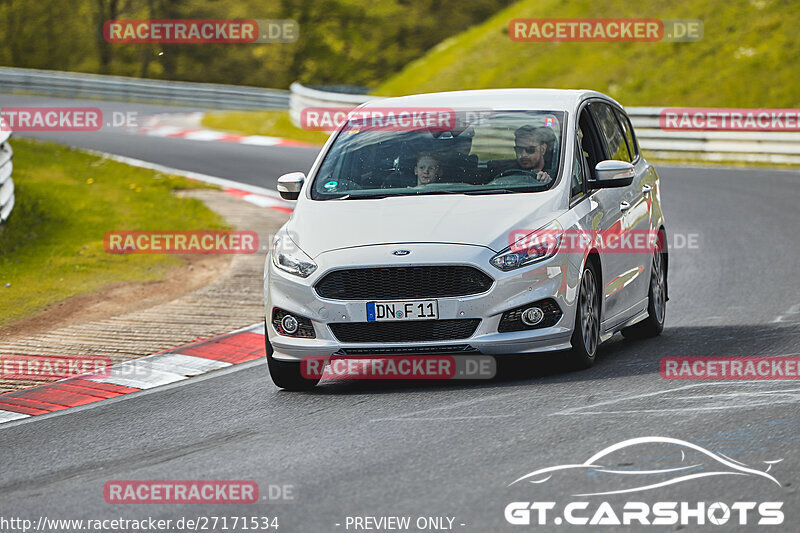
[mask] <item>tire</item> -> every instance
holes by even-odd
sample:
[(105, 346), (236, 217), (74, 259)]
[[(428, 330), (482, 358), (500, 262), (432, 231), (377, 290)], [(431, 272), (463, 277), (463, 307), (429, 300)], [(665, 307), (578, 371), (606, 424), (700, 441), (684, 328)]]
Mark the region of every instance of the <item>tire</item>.
[(648, 317), (642, 321), (626, 328), (622, 329), (621, 333), (626, 339), (641, 339), (650, 338), (660, 335), (664, 327), (667, 296), (667, 264), (665, 255), (661, 250), (654, 253), (651, 269), (650, 287), (648, 293)]
[(601, 291), (595, 265), (591, 262), (586, 262), (579, 286), (580, 288), (576, 303), (576, 314), (575, 323), (571, 340), (572, 348), (568, 356), (569, 365), (575, 369), (586, 369), (594, 365), (600, 340), (601, 301), (600, 297)]
[(271, 378), (274, 384), (280, 388), (291, 391), (305, 391), (312, 390), (318, 383), (321, 379), (306, 378), (301, 375), (301, 362), (296, 362), (282, 361), (278, 360), (273, 357), (274, 351), (267, 335), (265, 331), (265, 337), (266, 357)]

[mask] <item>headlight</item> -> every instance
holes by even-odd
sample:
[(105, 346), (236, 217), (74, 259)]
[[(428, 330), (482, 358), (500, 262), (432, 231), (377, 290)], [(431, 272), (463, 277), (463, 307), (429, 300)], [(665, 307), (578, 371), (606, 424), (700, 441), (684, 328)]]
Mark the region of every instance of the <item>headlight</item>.
[(491, 265), (503, 271), (508, 271), (548, 259), (556, 254), (563, 238), (563, 228), (556, 220), (519, 240), (490, 259)]
[(285, 234), (277, 234), (273, 242), (272, 253), (272, 262), (277, 268), (294, 275), (305, 278), (315, 271), (318, 266)]

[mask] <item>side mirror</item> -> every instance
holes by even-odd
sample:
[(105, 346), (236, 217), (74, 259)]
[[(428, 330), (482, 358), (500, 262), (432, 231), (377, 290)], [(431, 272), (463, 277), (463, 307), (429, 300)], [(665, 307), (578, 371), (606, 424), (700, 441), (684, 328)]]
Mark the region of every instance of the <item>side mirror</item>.
[(277, 189), (283, 199), (290, 200), (297, 200), (305, 180), (305, 174), (302, 172), (292, 172), (280, 176), (277, 181)]
[(627, 186), (632, 183), (635, 173), (633, 165), (629, 162), (616, 160), (606, 160), (598, 163), (595, 168), (596, 179), (588, 181), (589, 188), (593, 189), (623, 187)]

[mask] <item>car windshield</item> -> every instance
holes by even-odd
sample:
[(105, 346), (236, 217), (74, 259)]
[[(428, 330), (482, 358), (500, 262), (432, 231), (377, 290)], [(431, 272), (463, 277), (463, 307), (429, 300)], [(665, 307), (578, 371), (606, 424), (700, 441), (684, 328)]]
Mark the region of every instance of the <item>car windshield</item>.
[(383, 120), (351, 119), (340, 132), (327, 154), (311, 187), (311, 197), (315, 200), (349, 200), (395, 196), (448, 194), (494, 194), (544, 191), (552, 187), (559, 175), (565, 115), (564, 111), (513, 111), (459, 110), (442, 120), (394, 120), (384, 114)]

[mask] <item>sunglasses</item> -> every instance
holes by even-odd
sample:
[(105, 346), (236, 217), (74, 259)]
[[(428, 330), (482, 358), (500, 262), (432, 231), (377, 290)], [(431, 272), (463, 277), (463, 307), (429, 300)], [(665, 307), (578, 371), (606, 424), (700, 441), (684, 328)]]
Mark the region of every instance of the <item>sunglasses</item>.
[(536, 144), (538, 145), (526, 146), (514, 146), (514, 149), (517, 154), (526, 153), (532, 154), (536, 152), (536, 151), (539, 147), (544, 146), (541, 144)]

